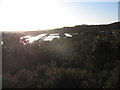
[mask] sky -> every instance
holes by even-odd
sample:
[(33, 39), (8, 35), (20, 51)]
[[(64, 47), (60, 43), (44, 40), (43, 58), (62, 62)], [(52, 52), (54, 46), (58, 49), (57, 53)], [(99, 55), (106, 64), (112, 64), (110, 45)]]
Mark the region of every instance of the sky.
[(92, 25), (93, 24), (106, 24), (119, 21), (118, 20), (118, 0), (89, 0), (91, 1), (85, 0), (43, 0), (0, 0), (0, 31), (23, 31), (40, 30), (51, 29), (72, 26), (84, 24)]
[(118, 7), (118, 20), (120, 23), (120, 2), (119, 0)]

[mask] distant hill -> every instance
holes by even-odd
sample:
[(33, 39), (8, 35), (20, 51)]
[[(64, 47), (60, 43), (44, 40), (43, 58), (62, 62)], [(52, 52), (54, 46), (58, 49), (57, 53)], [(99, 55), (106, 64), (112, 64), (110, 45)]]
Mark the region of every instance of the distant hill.
[(79, 25), (72, 27), (65, 27), (51, 30), (39, 31), (29, 31), (22, 33), (25, 35), (29, 35), (27, 34), (32, 35), (36, 35), (42, 33), (49, 33), (47, 34), (54, 33), (66, 33), (70, 32), (68, 33), (78, 32), (79, 34), (79, 32), (94, 31), (107, 31), (105, 30), (111, 31), (115, 31), (119, 32), (120, 30), (120, 22), (115, 22), (110, 24), (106, 24), (104, 25), (105, 24), (101, 25)]

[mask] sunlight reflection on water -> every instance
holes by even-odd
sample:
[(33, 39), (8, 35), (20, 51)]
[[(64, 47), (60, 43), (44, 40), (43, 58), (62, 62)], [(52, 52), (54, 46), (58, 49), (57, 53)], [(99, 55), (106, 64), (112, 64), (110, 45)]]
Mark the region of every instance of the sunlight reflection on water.
[(72, 37), (72, 35), (67, 33), (63, 34), (67, 37)]
[(55, 38), (58, 38), (59, 40), (60, 36), (53, 36), (49, 35), (48, 37), (43, 40), (46, 41), (51, 41)]
[[(57, 39), (61, 38), (60, 37), (59, 33), (55, 33), (51, 34), (48, 36), (47, 37), (47, 33), (43, 34), (40, 34), (36, 36), (32, 36), (28, 35), (26, 36), (20, 37), (20, 42), (24, 44), (25, 45), (28, 43), (32, 43), (39, 40), (40, 41), (51, 41), (56, 38)], [(65, 33), (63, 34), (67, 37), (72, 37), (72, 35), (67, 33)]]

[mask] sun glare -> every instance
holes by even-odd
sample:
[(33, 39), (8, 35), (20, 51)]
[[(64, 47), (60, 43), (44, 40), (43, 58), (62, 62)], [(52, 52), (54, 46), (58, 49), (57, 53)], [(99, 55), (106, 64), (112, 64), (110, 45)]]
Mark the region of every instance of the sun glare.
[(1, 11), (0, 18), (0, 30), (7, 31), (18, 31), (31, 30), (46, 29), (50, 29), (62, 27), (67, 26), (74, 25), (77, 19), (75, 21), (74, 17), (75, 19), (74, 15), (71, 14), (60, 0), (3, 0), (0, 7), (0, 13)]
[[(69, 2), (69, 0), (66, 0), (68, 2), (63, 2), (64, 0), (2, 0), (0, 3), (0, 31), (25, 31), (38, 30), (42, 30), (66, 27), (69, 26), (71, 27), (72, 26), (83, 24), (88, 24), (101, 23), (106, 22), (107, 24), (109, 20), (110, 22), (110, 18), (109, 16), (106, 20), (106, 13), (102, 18), (102, 13), (101, 13), (100, 18), (97, 14), (93, 14), (91, 8), (89, 11), (89, 8), (85, 9), (85, 7), (89, 7), (90, 2), (88, 5), (89, 6), (84, 6), (84, 4), (80, 4), (80, 3), (75, 4), (74, 2)], [(103, 18), (105, 15), (105, 19)], [(98, 11), (102, 12), (99, 10), (98, 10)], [(104, 12), (107, 13), (107, 12), (108, 11)], [(108, 14), (111, 15), (111, 14), (112, 13)], [(90, 12), (92, 13), (87, 13)], [(98, 16), (98, 20), (97, 18)], [(112, 22), (112, 19), (111, 20)]]

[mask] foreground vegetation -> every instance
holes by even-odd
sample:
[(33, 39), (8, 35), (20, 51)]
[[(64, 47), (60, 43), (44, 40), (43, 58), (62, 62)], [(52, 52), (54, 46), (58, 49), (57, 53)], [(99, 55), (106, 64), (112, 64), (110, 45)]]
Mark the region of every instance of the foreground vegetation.
[[(22, 33), (3, 33), (3, 41), (4, 43), (2, 47), (3, 56), (3, 88), (66, 88), (119, 88), (120, 84), (120, 72), (119, 74), (120, 68), (120, 35), (119, 28), (114, 29), (114, 32), (108, 28), (106, 26), (106, 30), (97, 30), (95, 27), (94, 31), (90, 30), (86, 27), (83, 28), (87, 28), (87, 31), (79, 31), (78, 29), (78, 34), (72, 36), (74, 37), (70, 38), (65, 38), (63, 37), (59, 39), (54, 39), (53, 41), (49, 42), (40, 42), (38, 41), (30, 44), (24, 45), (23, 44), (19, 42), (19, 38), (24, 34)], [(71, 31), (74, 32), (74, 30)]]

